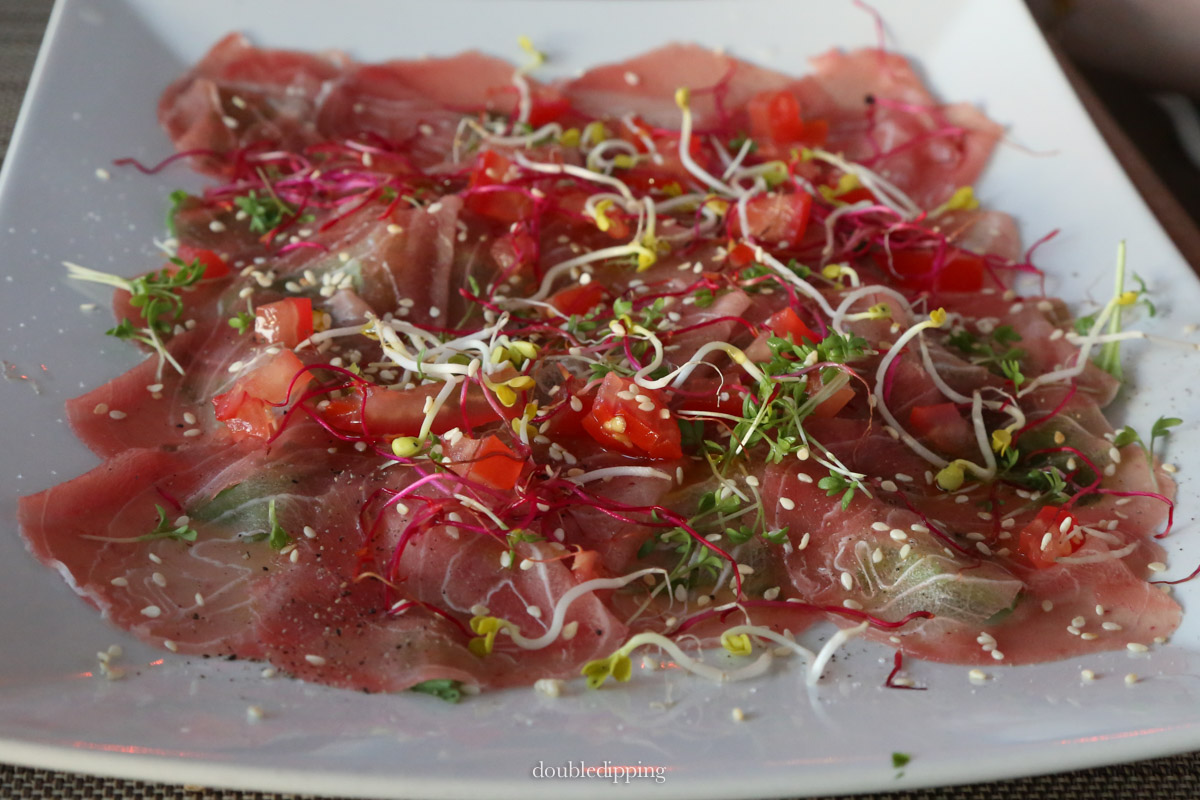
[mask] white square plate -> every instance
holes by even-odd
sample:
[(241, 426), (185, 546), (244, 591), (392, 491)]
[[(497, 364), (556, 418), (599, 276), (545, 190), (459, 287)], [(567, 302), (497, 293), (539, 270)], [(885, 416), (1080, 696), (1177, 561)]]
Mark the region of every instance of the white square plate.
[[(629, 56), (673, 40), (694, 40), (791, 73), (804, 72), (806, 58), (831, 47), (875, 44), (873, 19), (852, 3), (712, 0), (697, 2), (422, 2), (286, 0), (62, 0), (56, 9), (0, 184), (0, 348), (6, 372), (35, 378), (0, 383), (0, 642), (0, 760), (164, 781), (363, 796), (561, 797), (593, 793), (596, 780), (535, 779), (534, 767), (587, 763), (663, 767), (664, 781), (633, 779), (630, 796), (705, 798), (819, 794), (982, 780), (1141, 758), (1200, 747), (1200, 624), (1190, 615), (1172, 643), (1141, 656), (1120, 652), (1034, 667), (994, 668), (986, 685), (970, 686), (965, 668), (913, 663), (909, 672), (928, 692), (881, 689), (891, 652), (866, 644), (839, 658), (817, 690), (805, 690), (800, 668), (785, 669), (754, 683), (718, 686), (672, 672), (638, 675), (631, 686), (588, 693), (578, 684), (556, 701), (525, 690), (490, 694), (453, 706), (415, 695), (367, 696), (278, 679), (263, 680), (256, 665), (188, 660), (151, 651), (111, 628), (26, 553), (15, 526), (15, 499), (81, 473), (96, 463), (62, 423), (63, 402), (132, 366), (138, 355), (105, 339), (107, 298), (66, 283), (60, 261), (69, 260), (130, 275), (149, 269), (168, 191), (196, 183), (182, 166), (154, 177), (109, 167), (112, 158), (131, 156), (153, 163), (170, 152), (153, 116), (159, 91), (228, 29), (241, 29), (260, 45), (313, 49), (340, 47), (363, 61), (478, 48), (518, 59), (517, 36), (527, 34), (551, 55), (547, 71), (558, 75)], [(941, 98), (976, 102), (1011, 132), (977, 191), (985, 204), (1015, 213), (1029, 242), (1058, 227), (1063, 233), (1038, 252), (1052, 291), (1077, 302), (1107, 299), (1117, 238), (1128, 240), (1131, 268), (1146, 278), (1163, 313), (1150, 329), (1178, 337), (1200, 308), (1198, 282), (1137, 196), (1074, 97), (1021, 3), (877, 0), (892, 48), (914, 57)], [(1132, 382), (1121, 420), (1144, 426), (1162, 412), (1188, 417), (1198, 372), (1182, 351), (1126, 346)], [(1175, 575), (1185, 575), (1200, 555), (1195, 539), (1196, 489), (1186, 476), (1200, 465), (1197, 427), (1191, 419), (1171, 435), (1170, 453), (1182, 468), (1180, 526), (1168, 543)], [(94, 651), (122, 643), (132, 676), (116, 683), (93, 677)], [(890, 759), (897, 750), (914, 757), (899, 779)], [(265, 720), (247, 723), (250, 703), (266, 709)], [(1090, 686), (1079, 681), (1082, 666), (1102, 676)], [(82, 314), (80, 302), (100, 301), (102, 311)], [(1127, 688), (1122, 676), (1135, 670), (1144, 680)], [(730, 720), (735, 705), (749, 714), (742, 724)], [(1177, 594), (1186, 603), (1198, 594), (1187, 584)]]

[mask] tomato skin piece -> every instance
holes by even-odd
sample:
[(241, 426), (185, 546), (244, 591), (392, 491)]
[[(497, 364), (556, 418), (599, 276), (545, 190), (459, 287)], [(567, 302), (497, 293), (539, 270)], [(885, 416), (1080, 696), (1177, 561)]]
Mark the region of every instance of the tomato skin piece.
[(253, 436), (267, 440), (278, 430), (280, 418), (278, 407), (302, 394), (312, 379), (310, 373), (302, 372), (305, 364), (290, 350), (282, 350), (269, 361), (239, 379), (231, 390), (212, 399), (216, 419), (224, 422), (237, 439)]
[[(656, 392), (638, 387), (633, 380), (610, 372), (603, 379), (589, 413), (581, 420), (585, 430), (599, 443), (611, 449), (632, 455), (646, 457), (657, 460), (681, 458), (682, 454), (680, 430), (673, 416), (661, 417), (660, 410), (667, 407)], [(653, 403), (653, 409), (643, 411), (638, 401), (629, 397), (636, 391), (639, 395), (649, 397)]]
[(482, 439), (459, 438), (452, 444), (443, 443), (444, 452), (450, 462), (446, 466), (464, 478), (501, 491), (511, 491), (517, 484), (527, 462), (518, 456), (495, 435), (489, 435)]
[(312, 302), (308, 297), (292, 297), (260, 306), (255, 309), (255, 334), (262, 341), (269, 344), (281, 344), (288, 348), (293, 348), (310, 337), (314, 333)]
[[(517, 191), (501, 189), (467, 194), (464, 202), (466, 206), (479, 215), (508, 224), (529, 218), (533, 211), (533, 201), (529, 196)], [(494, 151), (486, 150), (480, 156), (469, 181), (468, 190), (503, 185), (511, 180), (514, 172), (512, 160)]]
[(760, 140), (766, 139), (777, 145), (783, 145), (800, 141), (805, 133), (805, 123), (801, 117), (799, 102), (791, 92), (781, 91), (764, 91), (752, 97), (747, 106), (753, 137)]
[[(1055, 506), (1045, 506), (1038, 513), (1033, 520), (1022, 529), (1017, 542), (1017, 555), (1029, 565), (1040, 570), (1056, 565), (1058, 558), (1069, 555), (1083, 545), (1083, 536), (1070, 536), (1076, 524), (1072, 515), (1065, 510)], [(1042, 542), (1048, 532), (1052, 537), (1046, 548), (1042, 549)], [(1066, 521), (1069, 521), (1065, 534), (1061, 529)]]
[[(933, 249), (901, 249), (892, 251), (891, 268), (903, 283), (911, 287), (946, 292), (968, 292), (983, 289), (986, 273), (984, 258), (972, 252), (951, 247), (946, 254), (941, 269), (935, 272), (934, 267), (937, 251)], [(889, 271), (888, 255), (877, 251), (873, 257), (881, 270)]]
[[(846, 386), (837, 390), (830, 396), (815, 407), (812, 412), (812, 416), (819, 419), (826, 419), (834, 417), (855, 397), (855, 391), (851, 387)], [(810, 395), (820, 390), (819, 382), (809, 390)]]
[(176, 256), (187, 266), (198, 260), (204, 268), (202, 280), (214, 279), (228, 276), (232, 271), (225, 260), (213, 250), (197, 248), (186, 244), (180, 244), (177, 249)]
[(969, 453), (976, 442), (972, 425), (959, 413), (957, 406), (951, 402), (937, 404), (911, 407), (909, 418), (909, 428), (917, 436), (927, 441), (940, 451), (958, 454)]
[(727, 259), (732, 267), (741, 268), (749, 265), (755, 262), (756, 258), (754, 248), (744, 243), (740, 243), (728, 250)]
[(794, 344), (801, 344), (806, 341), (810, 344), (818, 344), (823, 338), (809, 328), (799, 317), (792, 308), (788, 307), (777, 312), (768, 318), (765, 324), (776, 337), (786, 338), (790, 337)]
[[(746, 206), (746, 214), (749, 236), (762, 241), (774, 243), (785, 242), (792, 244), (798, 243), (803, 237), (808, 224), (812, 201), (811, 196), (802, 190), (784, 194), (759, 195), (751, 199)], [(733, 238), (743, 237), (740, 215), (731, 209), (729, 216)]]
[(563, 314), (568, 316), (585, 314), (604, 300), (607, 295), (607, 290), (599, 283), (595, 281), (586, 284), (579, 284), (562, 289), (550, 297), (548, 302)]
[[(435, 397), (442, 388), (441, 383), (404, 390), (398, 390), (372, 384), (356, 390), (348, 397), (333, 399), (318, 412), (325, 421), (335, 429), (356, 435), (389, 436), (419, 436), (424, 420), (424, 409), (427, 398)], [(473, 427), (495, 422), (497, 415), (476, 385), (468, 390), (465, 412), (466, 420)], [(430, 432), (438, 435), (464, 424), (464, 412), (456, 393), (435, 415)], [(363, 425), (363, 410), (365, 406), (366, 430)]]

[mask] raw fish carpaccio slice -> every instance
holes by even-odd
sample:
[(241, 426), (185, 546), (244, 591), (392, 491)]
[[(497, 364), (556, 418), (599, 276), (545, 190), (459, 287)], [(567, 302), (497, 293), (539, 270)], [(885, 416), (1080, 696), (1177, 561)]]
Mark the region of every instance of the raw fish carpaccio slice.
[(303, 680), (375, 692), (445, 684), (498, 688), (576, 676), (628, 678), (621, 661), (634, 647), (723, 645), (742, 656), (827, 618), (914, 657), (964, 664), (1024, 664), (1163, 639), (1179, 624), (1179, 605), (1147, 580), (1174, 487), (1131, 443), (1118, 447), (1102, 411), (1120, 382), (1082, 356), (1067, 307), (1054, 298), (1015, 296), (1010, 282), (1029, 265), (1010, 216), (978, 208), (971, 191), (1002, 131), (972, 106), (939, 104), (902, 56), (877, 50), (826, 53), (799, 79), (688, 44), (674, 44), (554, 85), (483, 53), (362, 65), (342, 54), (261, 50), (233, 33), (163, 93), (157, 116), (178, 150), (217, 184), (176, 201), (171, 215), (180, 256), (222, 266), (174, 292), (179, 306), (147, 320), (144, 296), (117, 291), (117, 318), (160, 333), (162, 354), (67, 404), (71, 428), (104, 462), (90, 473), (21, 501), (20, 523), (30, 549), (118, 627), (179, 653), (263, 659)]

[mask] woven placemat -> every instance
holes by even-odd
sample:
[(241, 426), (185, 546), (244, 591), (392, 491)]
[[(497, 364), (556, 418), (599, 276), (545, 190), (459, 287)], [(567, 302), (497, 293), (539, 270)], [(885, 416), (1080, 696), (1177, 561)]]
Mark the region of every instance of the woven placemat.
[[(867, 800), (1080, 800), (1152, 797), (1156, 800), (1191, 800), (1200, 797), (1200, 752), (1123, 765), (1046, 776), (932, 790), (882, 793), (858, 797)], [(87, 776), (0, 764), (0, 800), (93, 800), (100, 798), (115, 800), (284, 800), (303, 796), (165, 785)], [(52, 5), (52, 0), (0, 0), (0, 163), (3, 159)]]

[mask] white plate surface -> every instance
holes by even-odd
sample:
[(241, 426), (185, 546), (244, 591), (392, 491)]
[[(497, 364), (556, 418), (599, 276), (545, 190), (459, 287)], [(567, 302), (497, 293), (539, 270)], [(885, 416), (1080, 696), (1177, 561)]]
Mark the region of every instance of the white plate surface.
[[(162, 86), (232, 27), (265, 45), (317, 49), (339, 46), (360, 59), (453, 53), (472, 47), (519, 59), (516, 39), (526, 33), (552, 56), (548, 70), (563, 75), (675, 40), (694, 40), (796, 74), (807, 58), (830, 47), (874, 44), (871, 17), (849, 2), (422, 2), (282, 0), (66, 0), (57, 7), (0, 183), (0, 358), (36, 380), (41, 394), (21, 379), (0, 384), (0, 760), (154, 780), (358, 796), (582, 796), (599, 792), (598, 779), (535, 779), (534, 767), (609, 764), (663, 768), (664, 781), (632, 779), (626, 797), (760, 797), (890, 789), (989, 779), (1135, 759), (1200, 747), (1200, 627), (1193, 613), (1168, 646), (1141, 656), (1120, 652), (1034, 667), (989, 669), (993, 680), (974, 688), (965, 668), (912, 663), (910, 673), (928, 692), (882, 690), (891, 652), (865, 645), (836, 660), (819, 689), (805, 691), (801, 669), (786, 669), (758, 682), (717, 687), (676, 673), (639, 674), (628, 688), (587, 693), (578, 685), (557, 701), (524, 690), (489, 694), (454, 707), (419, 696), (367, 696), (261, 677), (256, 665), (185, 660), (145, 648), (109, 627), (25, 551), (15, 528), (15, 499), (81, 473), (97, 463), (63, 424), (63, 402), (131, 366), (138, 356), (100, 334), (110, 324), (107, 312), (81, 313), (80, 302), (108, 299), (66, 284), (61, 260), (132, 275), (152, 267), (167, 192), (196, 183), (182, 167), (154, 178), (115, 168), (111, 180), (99, 181), (94, 171), (123, 155), (154, 162), (170, 151), (153, 115)], [(1104, 147), (1019, 2), (877, 1), (892, 47), (915, 58), (941, 98), (976, 102), (1011, 131), (978, 190), (983, 203), (1016, 213), (1028, 242), (1057, 227), (1064, 232), (1039, 252), (1052, 290), (1078, 302), (1107, 299), (1117, 238), (1128, 240), (1131, 267), (1147, 279), (1164, 314), (1147, 328), (1174, 337), (1200, 318), (1200, 286)], [(1168, 410), (1186, 418), (1169, 448), (1183, 479), (1179, 530), (1169, 542), (1173, 575), (1184, 575), (1200, 557), (1193, 518), (1200, 504), (1188, 475), (1200, 465), (1193, 399), (1200, 362), (1170, 350), (1131, 346), (1125, 351), (1133, 385), (1121, 419), (1142, 426)], [(94, 652), (120, 642), (137, 674), (117, 683), (93, 677)], [(901, 778), (890, 764), (894, 750), (913, 754)], [(245, 720), (250, 703), (268, 712), (257, 725)], [(1091, 686), (1079, 681), (1082, 666), (1102, 676)], [(1185, 604), (1196, 596), (1195, 586), (1177, 591)], [(1144, 681), (1126, 688), (1127, 672), (1139, 672)], [(747, 722), (731, 721), (733, 707), (745, 709)]]

